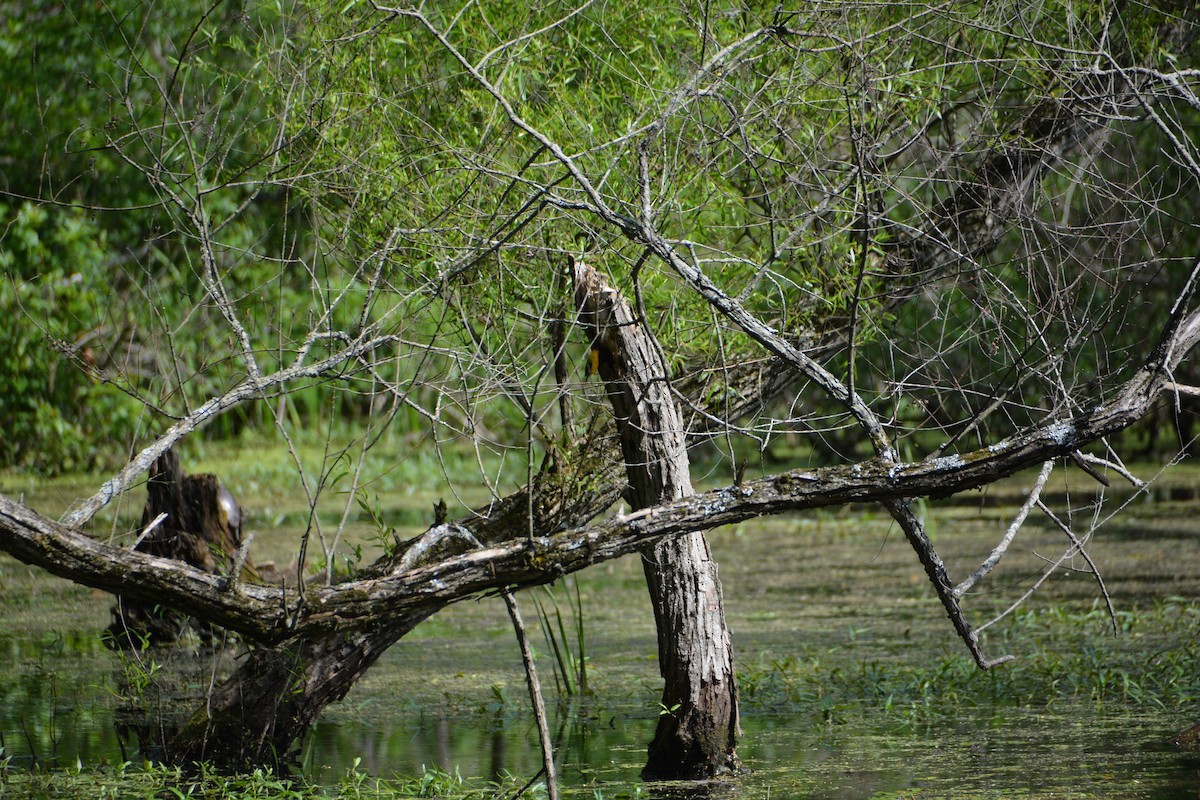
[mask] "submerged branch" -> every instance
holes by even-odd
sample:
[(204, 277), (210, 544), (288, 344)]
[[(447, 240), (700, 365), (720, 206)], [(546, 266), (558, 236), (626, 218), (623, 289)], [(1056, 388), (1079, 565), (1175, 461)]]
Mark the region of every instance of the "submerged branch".
[(558, 800), (559, 796), (552, 744), (546, 717), (545, 706), (530, 644), (520, 611), (512, 592), (506, 589), (502, 593), (520, 649), (533, 711), (537, 725), (548, 796), (549, 800)]
[(979, 667), (985, 670), (1012, 660), (1012, 654), (992, 659), (985, 658), (978, 641), (978, 634), (972, 630), (961, 610), (957, 595), (952, 587), (943, 562), (936, 552), (921, 522), (912, 511), (907, 502), (899, 499), (892, 499), (882, 503), (901, 527), (910, 544), (914, 549), (950, 619), (955, 630), (968, 648)]

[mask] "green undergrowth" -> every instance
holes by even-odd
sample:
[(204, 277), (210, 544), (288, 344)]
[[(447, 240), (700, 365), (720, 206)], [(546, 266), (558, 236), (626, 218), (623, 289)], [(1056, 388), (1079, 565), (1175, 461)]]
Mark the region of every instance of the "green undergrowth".
[[(988, 727), (988, 720), (1018, 719), (1031, 710), (1056, 708), (1069, 719), (1076, 720), (1081, 705), (1104, 711), (1106, 718), (1125, 719), (1130, 712), (1162, 718), (1152, 729), (1158, 739), (1200, 701), (1200, 678), (1195, 669), (1200, 631), (1200, 604), (1191, 598), (1167, 597), (1135, 610), (1118, 612), (1113, 619), (1102, 604), (1022, 610), (983, 643), (987, 654), (1014, 653), (1016, 660), (987, 671), (979, 670), (967, 654), (949, 651), (923, 660), (887, 655), (861, 660), (849, 659), (835, 648), (803, 657), (772, 658), (768, 652), (741, 665), (738, 675), (746, 718), (780, 713), (804, 718), (825, 731), (824, 736), (855, 741), (873, 731), (887, 730), (885, 745), (903, 753), (928, 751), (927, 732), (932, 723), (973, 720), (974, 734), (948, 738), (940, 747), (963, 749), (966, 758), (984, 741), (1001, 753), (1003, 734)], [(131, 765), (28, 770), (7, 765), (0, 751), (0, 800), (35, 798), (277, 798), (284, 800), (331, 800), (343, 798), (515, 798), (526, 783), (512, 776), (494, 782), (427, 767), (411, 777), (376, 777), (363, 772), (357, 763), (339, 778), (317, 781), (263, 771), (231, 776), (207, 771), (193, 777), (165, 767)], [(564, 793), (569, 797), (631, 797), (644, 790), (635, 783), (578, 787)], [(1044, 719), (1035, 726), (1043, 738), (1062, 735)], [(544, 786), (535, 782), (521, 797), (544, 798)], [(786, 780), (768, 770), (751, 782)], [(588, 699), (592, 715), (607, 701), (601, 696)], [(940, 763), (931, 750), (922, 769), (932, 770)], [(999, 797), (991, 790), (954, 796)], [(803, 779), (811, 783), (826, 773), (817, 770)], [(942, 779), (930, 772), (931, 785)], [(923, 796), (900, 792), (896, 797)], [(1052, 796), (1042, 791), (1027, 796)]]
[[(277, 526), (291, 517), (306, 515), (311, 496), (320, 494), (335, 520), (358, 475), (358, 488), (373, 497), (385, 497), (390, 505), (408, 507), (423, 516), (431, 516), (432, 504), (444, 495), (454, 515), (464, 513), (467, 506), (488, 501), (483, 476), (497, 473), (499, 458), (459, 442), (433, 442), (423, 435), (386, 434), (364, 453), (362, 432), (343, 426), (327, 429), (294, 431), (287, 440), (275, 431), (249, 431), (238, 437), (214, 442), (195, 437), (179, 445), (185, 473), (214, 473), (231, 489), (259, 526)], [(95, 492), (110, 475), (100, 472), (66, 474), (51, 478), (27, 471), (0, 469), (0, 493), (20, 498), (41, 512), (56, 516), (79, 499)], [(107, 521), (113, 513), (136, 520), (145, 496), (141, 484), (135, 483), (124, 506), (118, 501), (99, 515)]]
[(1193, 709), (1200, 703), (1200, 673), (1195, 669), (1200, 652), (1200, 605), (1183, 598), (1168, 598), (1136, 612), (1117, 612), (1114, 618), (1101, 603), (1076, 611), (1061, 606), (1017, 612), (1002, 633), (982, 641), (987, 655), (1014, 654), (1014, 660), (985, 671), (980, 669), (964, 649), (923, 660), (879, 658), (851, 662), (834, 650), (816, 656), (773, 658), (767, 653), (738, 670), (743, 708), (749, 713), (816, 713), (822, 722), (840, 722), (865, 710), (902, 722), (923, 723), (961, 715), (966, 708), (1043, 707), (1065, 702), (1164, 710)]
[(546, 795), (544, 784), (539, 782), (528, 786), (511, 775), (499, 781), (467, 780), (456, 772), (427, 768), (418, 776), (382, 779), (369, 776), (355, 768), (335, 783), (320, 785), (302, 778), (283, 776), (264, 770), (235, 775), (225, 775), (206, 769), (197, 775), (187, 775), (176, 769), (150, 765), (135, 766), (128, 763), (105, 769), (80, 768), (50, 771), (27, 771), (10, 769), (0, 757), (0, 799), (12, 800), (188, 800), (192, 798), (249, 800), (263, 798), (274, 800), (389, 800), (401, 798), (454, 798), (458, 800), (479, 800), (520, 796), (534, 800), (542, 800)]

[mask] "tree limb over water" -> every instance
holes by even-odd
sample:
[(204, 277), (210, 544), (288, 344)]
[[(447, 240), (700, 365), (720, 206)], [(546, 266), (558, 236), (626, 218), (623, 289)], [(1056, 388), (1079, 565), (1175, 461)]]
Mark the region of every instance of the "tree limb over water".
[[(49, 193), (19, 214), (0, 204), (2, 262), (16, 267), (14, 312), (35, 332), (21, 343), (68, 356), (81, 370), (18, 376), (25, 386), (74, 383), (77, 399), (116, 387), (133, 406), (125, 433), (89, 443), (130, 460), (58, 522), (0, 497), (0, 549), (78, 582), (179, 610), (238, 632), (255, 647), (172, 743), (172, 757), (266, 764), (420, 619), (466, 596), (507, 592), (724, 524), (845, 503), (881, 503), (901, 525), (959, 634), (986, 667), (947, 573), (909, 500), (958, 492), (1067, 456), (1103, 483), (1103, 470), (1129, 475), (1106, 439), (1148, 414), (1171, 414), (1184, 442), (1199, 369), (1183, 358), (1200, 337), (1195, 300), (1199, 158), (1191, 135), (1199, 108), (1192, 3), (1138, 6), (809, 4), (795, 14), (752, 5), (699, 17), (689, 3), (642, 4), (614, 17), (585, 1), (572, 8), (501, 3), (466, 7), (298, 4), (296, 12), (202, 6), (113, 20), (104, 5), (91, 26), (116, 30), (117, 51), (93, 52), (103, 37), (26, 15), (16, 29), (87, 50), (77, 63), (131, 79), (80, 93), (104, 112), (89, 125), (37, 98), (64, 96), (33, 48), (2, 63), (14, 73), (36, 63), (35, 95), (8, 104), (23, 131), (76, 130), (94, 164), (47, 156), (5, 173), (4, 202)], [(298, 585), (266, 588), (91, 540), (83, 529), (179, 440), (244, 418), (283, 437), (309, 516), (297, 543)], [(371, 507), (366, 453), (384, 441), (388, 465), (432, 449), (449, 491), (487, 486), (487, 507), (405, 544)], [(355, 509), (364, 508), (391, 553), (340, 581), (333, 566), (358, 535)], [(292, 432), (332, 418), (348, 419), (357, 459), (327, 434), (315, 474), (299, 454)], [(562, 263), (581, 256), (595, 271), (578, 306)], [(698, 462), (733, 485), (692, 497), (688, 472)], [(627, 338), (640, 352), (618, 369), (594, 344)], [(477, 476), (445, 470), (443, 444), (475, 456)], [(335, 530), (317, 510), (336, 491), (344, 504)], [(637, 510), (595, 522), (619, 495)], [(702, 758), (729, 764), (733, 734)], [(705, 572), (658, 565), (682, 585)], [(653, 470), (674, 464), (676, 474), (649, 493)], [(319, 573), (305, 567), (311, 541), (326, 563)], [(594, 354), (601, 368), (579, 375), (575, 365)], [(813, 468), (775, 471), (800, 454)], [(107, 235), (123, 252), (91, 252)], [(29, 153), (62, 153), (49, 137)], [(33, 410), (33, 432), (57, 429)], [(1015, 524), (987, 563), (1004, 555)]]
[(0, 549), (21, 560), (82, 584), (144, 600), (158, 600), (264, 643), (277, 642), (311, 628), (326, 631), (355, 628), (370, 618), (423, 615), (469, 596), (510, 587), (549, 583), (566, 574), (631, 553), (660, 538), (711, 529), (760, 517), (849, 504), (922, 497), (941, 497), (977, 488), (1053, 458), (1067, 456), (1136, 422), (1165, 390), (1171, 373), (1200, 339), (1200, 311), (1184, 312), (1180, 302), (1150, 360), (1110, 400), (1081, 415), (1040, 426), (974, 451), (888, 466), (875, 459), (847, 466), (787, 471), (623, 515), (597, 525), (549, 534), (539, 532), (533, 543), (519, 539), (445, 558), (441, 561), (381, 577), (310, 589), (303, 604), (295, 591), (241, 584), (228, 591), (224, 579), (176, 562), (105, 544), (40, 514), (7, 497), (0, 496)]

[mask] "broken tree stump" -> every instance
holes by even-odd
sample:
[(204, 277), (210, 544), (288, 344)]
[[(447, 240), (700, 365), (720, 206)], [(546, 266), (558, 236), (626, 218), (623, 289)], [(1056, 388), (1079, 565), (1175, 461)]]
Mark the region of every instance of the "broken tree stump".
[[(243, 545), (243, 511), (233, 496), (214, 474), (184, 475), (177, 451), (172, 447), (151, 465), (138, 539), (133, 548), (152, 555), (182, 561), (206, 572), (230, 574), (236, 557)], [(194, 628), (205, 645), (211, 645), (215, 631), (212, 626), (199, 623), (180, 611), (119, 596), (112, 610), (113, 620), (107, 630), (107, 640), (112, 646), (124, 649), (174, 645), (189, 627)], [(246, 565), (242, 570), (253, 574), (253, 566)]]

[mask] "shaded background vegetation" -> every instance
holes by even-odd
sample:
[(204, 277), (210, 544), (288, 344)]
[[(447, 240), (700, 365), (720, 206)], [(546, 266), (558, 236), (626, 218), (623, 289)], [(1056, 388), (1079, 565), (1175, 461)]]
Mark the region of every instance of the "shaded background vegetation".
[[(502, 399), (510, 385), (530, 385), (549, 361), (544, 326), (566, 314), (563, 258), (584, 253), (624, 276), (644, 260), (638, 248), (577, 212), (543, 207), (509, 185), (512, 177), (559, 187), (563, 167), (531, 144), (449, 52), (412, 21), (393, 20), (364, 4), (88, 3), (78, 8), (44, 0), (0, 7), (3, 139), (0, 143), (0, 334), (9, 345), (0, 355), (0, 465), (49, 473), (121, 463), (139, 442), (241, 375), (236, 343), (206, 295), (192, 214), (202, 214), (214, 231), (218, 271), (259, 359), (285, 365), (317, 316), (334, 331), (378, 323), (407, 341), (376, 371), (337, 376), (234, 410), (205, 429), (217, 439), (278, 424), (314, 430), (336, 418), (342, 430), (391, 428), (391, 434), (473, 438), (498, 458), (523, 444), (528, 419), (545, 420), (556, 399), (552, 391), (531, 391), (532, 410)], [(1113, 355), (1144, 347), (1154, 328), (1138, 324), (1175, 295), (1186, 273), (1179, 260), (1196, 249), (1194, 180), (1163, 150), (1162, 132), (1130, 120), (1043, 181), (1028, 219), (989, 254), (990, 264), (896, 307), (885, 270), (890, 253), (947, 199), (939, 187), (970, 172), (970, 157), (949, 161), (947, 175), (930, 179), (931, 162), (995, 147), (1089, 66), (1070, 59), (1107, 25), (1104, 3), (1063, 3), (1019, 9), (1001, 3), (937, 14), (897, 5), (821, 6), (799, 21), (802, 58), (777, 48), (722, 75), (721, 95), (667, 121), (653, 165), (669, 178), (659, 198), (663, 232), (680, 240), (702, 237), (712, 275), (733, 294), (760, 285), (765, 264), (777, 289), (747, 294), (748, 309), (804, 340), (840, 331), (858, 344), (853, 381), (910, 433), (903, 446), (918, 455), (948, 434), (986, 441), (1026, 425), (1063, 400), (1059, 387), (1114, 384)], [(638, 178), (613, 141), (647, 123), (717, 47), (742, 35), (772, 9), (653, 4), (629, 8), (590, 7), (546, 35), (491, 49), (560, 18), (559, 5), (500, 4), (429, 12), (473, 62), (487, 55), (517, 113), (568, 144), (586, 170), (607, 173), (605, 195), (633, 204)], [(680, 381), (692, 381), (710, 406), (738, 403), (738, 378), (729, 367), (760, 364), (750, 341), (712, 318), (697, 296), (673, 291), (675, 279), (652, 262), (631, 273)], [(783, 403), (769, 408), (759, 424), (709, 442), (705, 455), (838, 460), (866, 453), (866, 443), (838, 408), (798, 386), (812, 412), (802, 419)], [(1156, 38), (1162, 21), (1187, 5), (1166, 4), (1122, 19), (1111, 48), (1138, 64), (1173, 46)], [(1146, 455), (1164, 456), (1191, 444), (1192, 400), (1168, 405), (1132, 434)], [(826, 41), (894, 26), (921, 36), (870, 37), (853, 56)], [(985, 414), (998, 378), (1015, 383), (1000, 413)], [(1024, 26), (1049, 45), (1017, 44), (1004, 27)], [(1088, 260), (1123, 260), (1129, 269), (1102, 276)], [(370, 297), (363, 277), (383, 271), (387, 290)], [(473, 361), (439, 355), (465, 343), (478, 350)], [(571, 371), (582, 376), (584, 355), (578, 343), (569, 346)], [(500, 230), (503, 247), (481, 247), (479, 235)], [(983, 110), (963, 100), (981, 91), (994, 95)], [(827, 363), (839, 375), (852, 370), (845, 353)], [(904, 138), (920, 130), (923, 147), (902, 150)], [(1200, 111), (1172, 108), (1186, 128)], [(539, 422), (540, 449), (557, 435)], [(454, 400), (433, 419), (438, 396)]]
[[(836, 462), (869, 457), (868, 442), (841, 408), (798, 378), (787, 397), (753, 405), (756, 375), (779, 367), (637, 243), (575, 204), (588, 194), (514, 116), (561, 141), (610, 205), (636, 219), (644, 186), (629, 132), (654, 130), (641, 155), (658, 179), (646, 191), (659, 229), (750, 311), (849, 380), (896, 433), (905, 459), (980, 445), (1046, 419), (1064, 419), (1126, 378), (1150, 345), (1197, 249), (1197, 180), (1143, 115), (1109, 119), (1091, 50), (1101, 45), (1122, 64), (1193, 66), (1194, 53), (1159, 35), (1195, 4), (1165, 3), (1119, 15), (1103, 3), (981, 3), (938, 11), (902, 4), (812, 3), (803, 16), (770, 7), (674, 3), (579, 7), (506, 2), (427, 8), (429, 27), (359, 4), (178, 3), (163, 7), (124, 0), (109, 3), (0, 5), (0, 232), (0, 439), (0, 467), (44, 474), (116, 465), (175, 420), (243, 379), (252, 359), (271, 372), (372, 328), (394, 337), (394, 348), (257, 398), (209, 423), (203, 434), (247, 462), (274, 429), (296, 462), (246, 479), (262, 528), (286, 530), (280, 561), (315, 528), (330, 583), (397, 540), (396, 528), (422, 529), (436, 493), (410, 506), (384, 494), (449, 483), (460, 505), (482, 504), (521, 484), (604, 418), (602, 391), (585, 370), (586, 344), (564, 332), (573, 317), (563, 266), (573, 256), (597, 263), (646, 314), (690, 403), (697, 450), (713, 482), (728, 482), (738, 463), (767, 468), (776, 461)], [(853, 669), (786, 656), (753, 664), (744, 674), (747, 701), (838, 716), (843, 696), (904, 709), (918, 725), (957, 687), (965, 698), (996, 688), (956, 656), (915, 670), (865, 660)], [(1195, 700), (1194, 686), (1135, 681), (1082, 650), (1080, 659), (1036, 662), (1003, 689), (1054, 703), (1057, 691), (1164, 706)], [(1067, 158), (1053, 159), (1017, 210), (970, 204), (1002, 167), (1044, 156), (1054, 125), (1100, 119)], [(1149, 457), (1169, 457), (1192, 442), (1188, 399), (1168, 401), (1124, 442)], [(922, 241), (977, 239), (957, 268), (921, 272)], [(706, 68), (721, 48), (774, 19), (771, 45)], [(1190, 636), (1193, 607), (1171, 594), (1150, 610)], [(1177, 130), (1194, 129), (1200, 110), (1159, 96)], [(706, 412), (734, 416), (745, 401), (748, 421), (713, 434)], [(455, 53), (504, 86), (505, 109)], [(1092, 635), (1099, 615), (1089, 606), (1061, 612)], [(1012, 629), (1034, 641), (1048, 629), (1028, 614)], [(307, 494), (313, 485), (344, 505), (341, 515)], [(342, 537), (352, 507), (369, 530)], [(581, 401), (573, 419), (559, 402), (565, 390)], [(1194, 660), (1189, 650), (1162, 667), (1165, 675)], [(207, 443), (193, 441), (188, 457), (201, 467)], [(1082, 676), (1074, 688), (1053, 680), (1061, 670)], [(234, 481), (240, 471), (221, 459), (212, 467)], [(117, 512), (112, 538), (131, 530)]]

